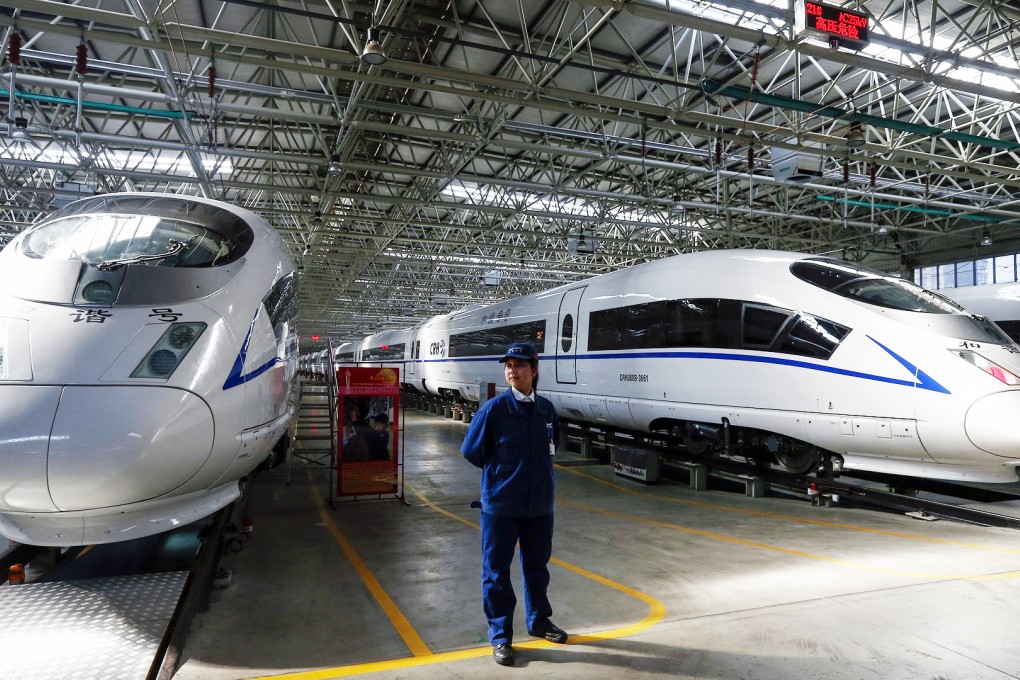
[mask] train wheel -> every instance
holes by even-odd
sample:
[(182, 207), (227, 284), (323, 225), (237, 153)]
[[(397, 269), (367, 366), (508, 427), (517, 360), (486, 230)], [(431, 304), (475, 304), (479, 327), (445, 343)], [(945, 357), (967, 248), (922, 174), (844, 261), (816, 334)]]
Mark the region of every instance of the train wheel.
[(705, 437), (689, 422), (681, 424), (673, 425), (672, 434), (680, 438), (683, 442), (685, 448), (692, 454), (699, 455), (709, 452), (713, 447), (715, 442)]
[(816, 468), (820, 461), (820, 457), (817, 451), (814, 447), (804, 445), (776, 452), (774, 456), (776, 462), (784, 471), (796, 474), (803, 474)]

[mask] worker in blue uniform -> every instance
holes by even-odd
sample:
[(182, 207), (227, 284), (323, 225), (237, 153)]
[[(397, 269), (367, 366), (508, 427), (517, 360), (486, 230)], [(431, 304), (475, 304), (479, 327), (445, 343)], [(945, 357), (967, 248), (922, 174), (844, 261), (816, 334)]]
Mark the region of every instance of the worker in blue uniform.
[(524, 580), (526, 623), (530, 635), (563, 644), (569, 636), (550, 621), (552, 609), (547, 596), (553, 527), (554, 485), (553, 466), (556, 443), (559, 437), (559, 421), (552, 402), (536, 393), (538, 377), (538, 355), (531, 343), (517, 342), (509, 345), (501, 359), (510, 389), (484, 404), (472, 420), (462, 446), (462, 455), (481, 470), (482, 599), (495, 661), (501, 665), (514, 665), (513, 616), (517, 600), (511, 581), (510, 570), (516, 544), (520, 544), (520, 558)]

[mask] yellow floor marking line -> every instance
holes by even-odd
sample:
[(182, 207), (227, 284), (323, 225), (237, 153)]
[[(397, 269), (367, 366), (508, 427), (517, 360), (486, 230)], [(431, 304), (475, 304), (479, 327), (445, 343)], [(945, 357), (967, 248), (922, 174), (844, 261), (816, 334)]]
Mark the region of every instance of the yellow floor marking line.
[(431, 651), (395, 603), (389, 596), (339, 528), (328, 511), (316, 484), (312, 483), (311, 488), (320, 515), (326, 526), (373, 596), (390, 619), (394, 627), (409, 649), (416, 656), (432, 656)]
[[(664, 618), (666, 612), (665, 605), (656, 598), (554, 557), (550, 561), (554, 564), (646, 603), (649, 608), (649, 614), (638, 623), (620, 628), (602, 632), (583, 635), (570, 635), (569, 643), (624, 637), (645, 630)], [(463, 518), (439, 506), (425, 496), (411, 484), (405, 482), (405, 486), (409, 489), (429, 508), (479, 531), (481, 529), (479, 524)]]
[(943, 574), (903, 571), (894, 569), (874, 566), (759, 542), (746, 540), (659, 520), (649, 519), (634, 515), (606, 510), (575, 502), (558, 500), (556, 505), (563, 505), (588, 513), (593, 513), (626, 521), (641, 523), (757, 549), (766, 550), (873, 572), (933, 580), (965, 580), (974, 581), (1011, 579), (1020, 577), (1020, 571), (1012, 571), (995, 574), (976, 575)]
[[(493, 648), (487, 646), (483, 648), (476, 648), (437, 653), (429, 656), (404, 658), (308, 671), (252, 678), (249, 680), (330, 680), (358, 675), (411, 668), (471, 659), (491, 657)], [(535, 640), (526, 642), (513, 644), (514, 650), (548, 648), (559, 646), (544, 640)], [(585, 636), (571, 636), (569, 644)]]
[[(269, 676), (261, 676), (259, 680), (328, 680), (362, 674), (403, 669), (470, 659), (491, 657), (492, 647), (487, 646), (397, 659)], [(551, 558), (552, 563), (644, 602), (649, 606), (649, 613), (640, 622), (612, 630), (570, 635), (567, 646), (634, 635), (651, 627), (663, 619), (666, 613), (665, 604), (653, 597), (556, 558)], [(358, 557), (328, 514), (317, 489), (313, 484), (313, 490), (320, 513), (329, 528), (378, 600), (378, 596), (369, 581), (388, 599), (377, 582)], [(405, 481), (405, 485), (429, 508), (477, 530), (481, 527), (437, 505)], [(564, 646), (539, 639), (522, 642), (514, 642), (514, 649), (544, 649)]]
[[(743, 514), (753, 516), (825, 526), (846, 530), (931, 543), (1007, 554), (1020, 555), (1020, 550), (968, 543), (938, 538), (871, 528), (794, 516), (685, 499), (671, 498), (635, 489), (586, 473), (575, 468), (558, 465), (558, 470), (607, 486), (627, 494), (663, 502)], [(980, 576), (948, 577), (975, 580), (991, 580), (1016, 578), (1017, 572), (1011, 572), (996, 575)], [(460, 453), (445, 447), (451, 455), (460, 457)], [(555, 503), (565, 504), (560, 496)], [(713, 535), (725, 540), (730, 540), (720, 535)], [(633, 520), (644, 521), (633, 516)]]
[(847, 530), (967, 548), (1020, 555), (1020, 550), (960, 542), (947, 539), (863, 527), (824, 520), (819, 520), (735, 507), (684, 499), (670, 498), (627, 487), (569, 467), (558, 466), (560, 470), (610, 487), (628, 494), (669, 503), (737, 513), (754, 516), (827, 526)]

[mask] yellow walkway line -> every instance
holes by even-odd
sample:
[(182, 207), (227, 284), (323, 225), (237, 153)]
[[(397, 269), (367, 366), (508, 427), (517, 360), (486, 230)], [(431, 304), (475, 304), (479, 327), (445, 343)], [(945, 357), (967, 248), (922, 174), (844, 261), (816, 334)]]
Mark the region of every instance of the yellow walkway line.
[[(617, 638), (635, 634), (651, 627), (664, 618), (666, 612), (665, 605), (657, 599), (651, 596), (554, 557), (550, 561), (554, 564), (646, 603), (650, 609), (648, 615), (638, 623), (612, 630), (582, 635), (570, 635), (569, 639), (570, 643)], [(480, 525), (457, 515), (435, 504), (412, 485), (405, 482), (406, 486), (428, 507), (444, 515), (475, 529), (480, 531)]]
[(778, 546), (741, 539), (659, 520), (649, 519), (629, 514), (605, 510), (588, 505), (567, 501), (558, 500), (557, 503), (588, 513), (597, 514), (626, 521), (646, 524), (757, 549), (772, 551), (863, 570), (881, 573), (918, 578), (938, 580), (998, 580), (1011, 579), (1020, 576), (1020, 571), (1012, 571), (995, 574), (977, 575), (934, 574), (930, 573), (904, 571), (874, 566)]
[(735, 513), (825, 526), (892, 537), (1003, 553), (1020, 555), (1020, 550), (960, 542), (952, 540), (857, 526), (824, 520), (820, 520), (723, 505), (685, 499), (671, 498), (627, 487), (569, 467), (559, 466), (561, 470), (618, 490), (624, 493), (663, 502)]
[[(318, 489), (313, 485), (313, 494), (324, 522), (376, 598), (390, 617), (410, 648), (415, 651), (401, 627), (406, 624), (406, 630), (418, 640), (425, 652), (412, 657), (261, 677), (265, 680), (328, 680), (362, 674), (403, 669), (470, 659), (491, 657), (491, 646), (431, 654), (426, 647), (351, 546), (326, 510)], [(649, 613), (638, 623), (605, 631), (570, 635), (568, 645), (625, 637), (644, 631), (664, 619), (666, 611), (664, 604), (658, 599), (556, 558), (551, 558), (552, 563), (644, 602), (649, 606)], [(477, 530), (481, 527), (435, 504), (412, 485), (404, 483), (428, 508)], [(543, 649), (563, 646), (539, 639), (513, 643), (515, 649)], [(391, 610), (399, 617), (395, 620)]]
[(367, 566), (341, 531), (327, 510), (316, 484), (312, 483), (311, 487), (320, 515), (326, 526), (353, 566), (373, 596), (387, 615), (406, 645), (415, 656), (431, 656), (432, 652), (394, 602), (385, 591)]

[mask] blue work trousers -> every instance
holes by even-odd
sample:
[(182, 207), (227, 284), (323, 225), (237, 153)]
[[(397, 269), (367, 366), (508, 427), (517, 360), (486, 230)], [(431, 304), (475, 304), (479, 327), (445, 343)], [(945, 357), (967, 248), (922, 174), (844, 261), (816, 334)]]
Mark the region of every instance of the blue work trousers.
[(553, 529), (553, 514), (536, 517), (520, 518), (501, 517), (482, 512), (481, 517), (482, 557), (482, 587), (483, 607), (489, 626), (489, 638), (492, 645), (513, 643), (513, 616), (517, 600), (511, 580), (510, 571), (516, 543), (520, 543), (520, 556), (524, 585), (526, 622), (529, 632), (543, 632), (549, 627), (552, 610), (547, 594), (549, 579), (548, 563), (550, 559)]

